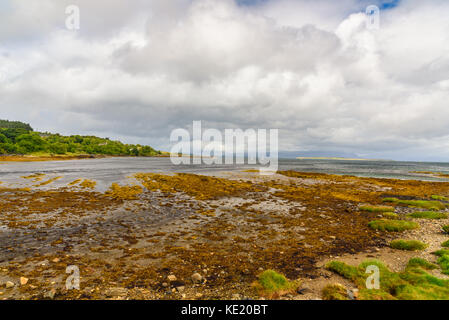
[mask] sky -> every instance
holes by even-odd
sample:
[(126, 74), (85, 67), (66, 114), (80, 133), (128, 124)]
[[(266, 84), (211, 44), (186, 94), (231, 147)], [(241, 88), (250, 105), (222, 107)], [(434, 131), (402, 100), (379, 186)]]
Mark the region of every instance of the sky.
[[(204, 128), (279, 129), (279, 148), (284, 154), (343, 156), (383, 159), (429, 161), (449, 161), (449, 0), (338, 0), (57, 0), (0, 0), (0, 119), (20, 120), (31, 124), (36, 130), (72, 134), (92, 134), (133, 143), (147, 144), (162, 150), (170, 150), (169, 136), (173, 129), (191, 127), (194, 120), (201, 120)], [(66, 29), (67, 5), (77, 5), (80, 10), (80, 30)], [(365, 10), (371, 4), (381, 8), (379, 29), (367, 28)]]

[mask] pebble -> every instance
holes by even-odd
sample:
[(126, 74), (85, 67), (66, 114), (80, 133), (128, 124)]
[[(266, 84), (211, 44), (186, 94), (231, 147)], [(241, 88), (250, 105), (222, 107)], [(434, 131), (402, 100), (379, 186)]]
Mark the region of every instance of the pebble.
[(185, 289), (185, 287), (184, 286), (180, 286), (175, 289), (179, 292), (183, 292)]
[(174, 275), (170, 275), (166, 278), (171, 282), (173, 282), (177, 280), (176, 276)]
[(114, 287), (106, 290), (105, 294), (110, 297), (119, 296), (126, 296), (128, 292), (129, 291), (125, 288), (118, 287)]
[(195, 283), (201, 283), (203, 279), (203, 277), (198, 273), (194, 273), (191, 277), (192, 281)]
[(5, 285), (5, 286), (7, 289), (10, 288), (14, 287), (15, 285), (13, 282), (9, 281), (7, 281)]
[(303, 295), (309, 293), (313, 292), (312, 291), (311, 289), (307, 288), (301, 288), (297, 290), (297, 293)]
[(24, 286), (25, 285), (28, 283), (29, 279), (25, 277), (20, 277), (20, 285)]
[(351, 289), (353, 290), (348, 290), (348, 298), (351, 300), (356, 300), (358, 298), (359, 290), (357, 289)]
[(54, 289), (52, 289), (44, 295), (45, 298), (54, 299), (54, 298), (56, 294), (56, 289), (52, 288)]

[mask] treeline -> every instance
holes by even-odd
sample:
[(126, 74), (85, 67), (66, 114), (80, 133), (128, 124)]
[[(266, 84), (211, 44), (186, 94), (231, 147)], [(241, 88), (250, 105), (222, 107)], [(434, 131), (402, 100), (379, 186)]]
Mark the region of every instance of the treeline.
[(15, 129), (23, 129), (27, 131), (33, 131), (32, 127), (28, 124), (18, 121), (0, 120), (0, 128)]
[(33, 132), (33, 130), (30, 126), (23, 123), (3, 120), (0, 120), (0, 154), (40, 154), (44, 153), (61, 155), (68, 154), (116, 155), (117, 156), (154, 156), (162, 153), (149, 146), (126, 144), (106, 138), (100, 138), (93, 136), (82, 136), (78, 135), (70, 136), (64, 136), (57, 134)]

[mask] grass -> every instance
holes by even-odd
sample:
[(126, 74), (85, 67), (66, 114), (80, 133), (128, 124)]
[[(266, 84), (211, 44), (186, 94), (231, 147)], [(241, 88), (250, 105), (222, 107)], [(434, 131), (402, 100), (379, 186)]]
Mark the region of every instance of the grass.
[(277, 297), (293, 292), (297, 289), (299, 285), (299, 281), (292, 281), (288, 280), (285, 276), (273, 270), (266, 270), (258, 276), (258, 279), (253, 285), (262, 297), (263, 296), (270, 298)]
[(365, 205), (360, 207), (360, 210), (370, 212), (394, 212), (394, 207), (388, 206), (377, 206)]
[(382, 214), (384, 218), (393, 219), (397, 219), (399, 217), (398, 214), (397, 214), (393, 212), (385, 212)]
[(444, 219), (448, 218), (448, 215), (446, 213), (435, 211), (418, 211), (408, 214), (407, 216), (412, 218), (431, 219)]
[(439, 256), (437, 263), (440, 267), (443, 274), (449, 275), (449, 249), (442, 249), (432, 253), (438, 256)]
[(328, 285), (322, 289), (322, 296), (323, 300), (348, 300), (347, 292), (346, 288), (343, 285), (339, 284), (331, 284), (333, 285)]
[(442, 210), (446, 208), (445, 204), (439, 201), (425, 200), (400, 200), (396, 198), (385, 198), (384, 197), (383, 202), (388, 202), (402, 205), (406, 205), (411, 207), (415, 207), (422, 208), (430, 210)]
[(445, 233), (449, 233), (449, 225), (444, 225), (443, 227), (442, 225), (442, 229)]
[[(392, 272), (381, 262), (377, 260), (367, 260), (363, 262), (357, 267), (345, 264), (344, 262), (333, 261), (327, 264), (326, 268), (350, 280), (356, 284), (359, 289), (359, 300), (449, 300), (449, 280), (440, 279), (427, 273), (426, 270), (435, 266), (423, 259), (415, 258), (410, 260), (405, 270), (401, 272)], [(367, 277), (373, 274), (366, 273), (367, 266), (374, 265), (379, 268), (379, 273), (380, 289), (367, 289), (366, 284)]]
[(446, 196), (433, 195), (432, 194), (431, 199), (436, 200), (445, 201), (449, 201), (449, 198), (445, 197)]
[(382, 219), (380, 220), (375, 220), (368, 223), (368, 226), (373, 229), (376, 230), (395, 232), (399, 232), (407, 230), (415, 229), (419, 228), (419, 224), (415, 222), (402, 220), (394, 220)]
[(390, 243), (390, 247), (394, 249), (410, 251), (415, 251), (422, 250), (426, 248), (427, 248), (427, 244), (424, 243), (416, 240), (409, 240), (397, 239), (399, 240), (394, 240)]
[(422, 258), (413, 258), (408, 261), (407, 267), (411, 268), (416, 267), (420, 267), (426, 270), (430, 270), (437, 269), (438, 267), (437, 265), (433, 264)]
[(449, 240), (446, 241), (441, 244), (442, 247), (449, 247)]

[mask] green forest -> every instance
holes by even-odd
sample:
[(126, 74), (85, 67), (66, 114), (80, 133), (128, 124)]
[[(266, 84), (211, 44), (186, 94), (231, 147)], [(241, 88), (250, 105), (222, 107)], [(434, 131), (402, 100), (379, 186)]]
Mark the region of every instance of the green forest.
[(81, 136), (79, 135), (65, 136), (58, 134), (35, 132), (30, 125), (17, 121), (0, 120), (0, 154), (17, 155), (42, 154), (49, 154), (64, 155), (68, 154), (75, 155), (87, 154), (92, 155), (136, 156), (155, 156), (162, 153), (149, 146), (126, 144), (119, 141), (113, 141), (108, 138), (101, 138), (93, 136)]

